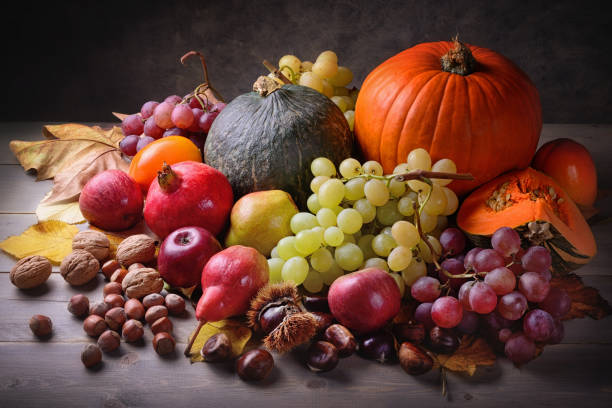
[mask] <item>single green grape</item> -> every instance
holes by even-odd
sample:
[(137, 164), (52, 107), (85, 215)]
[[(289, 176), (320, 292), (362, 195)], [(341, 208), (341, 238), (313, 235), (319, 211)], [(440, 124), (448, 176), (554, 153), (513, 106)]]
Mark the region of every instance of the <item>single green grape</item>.
[(361, 215), (364, 223), (368, 223), (374, 220), (376, 216), (376, 207), (371, 204), (367, 199), (359, 199), (353, 204), (353, 208), (358, 211)]
[(352, 71), (348, 68), (344, 66), (338, 66), (336, 74), (330, 79), (330, 83), (335, 87), (345, 87), (350, 84), (353, 79), (353, 75)]
[(360, 199), (364, 197), (364, 188), (366, 181), (363, 177), (357, 177), (349, 180), (345, 183), (346, 195), (346, 199), (351, 201), (355, 201)]
[[(321, 93), (323, 92), (323, 83), (322, 78), (317, 75), (313, 72), (304, 72), (299, 79), (299, 85), (312, 88)], [(314, 70), (314, 64), (313, 67)]]
[(330, 177), (326, 176), (315, 176), (312, 180), (310, 184), (310, 188), (313, 193), (318, 193), (320, 186), (326, 181), (330, 179)]
[(280, 255), (278, 253), (278, 249), (276, 245), (271, 251), (270, 256), (272, 258), (280, 258)]
[(392, 235), (395, 241), (399, 245), (409, 248), (414, 247), (419, 242), (420, 238), (418, 231), (415, 225), (408, 221), (402, 220), (393, 224), (392, 229)]
[(320, 273), (313, 269), (310, 269), (306, 278), (302, 284), (304, 288), (307, 291), (311, 293), (316, 293), (320, 292), (323, 288), (324, 284), (323, 279)]
[(343, 113), (347, 111), (348, 109), (348, 105), (344, 99), (340, 96), (333, 96), (330, 98), (338, 107)]
[[(434, 163), (432, 167), (432, 171), (437, 172), (456, 173), (457, 169), (456, 164), (450, 159), (441, 159)], [(431, 180), (436, 184), (440, 186), (446, 186), (452, 182), (452, 179), (435, 179), (435, 178)]]
[(389, 191), (393, 197), (399, 198), (403, 196), (406, 190), (406, 182), (402, 181), (398, 181), (398, 180), (394, 178), (395, 179), (391, 179), (389, 186)]
[(383, 174), (383, 169), (382, 165), (378, 162), (374, 160), (370, 160), (370, 161), (365, 162), (362, 167), (363, 173), (365, 174), (377, 176), (382, 176)]
[(344, 112), (345, 119), (346, 119), (349, 125), (349, 129), (352, 131), (354, 131), (355, 114), (354, 110), (346, 110), (348, 111)]
[(309, 229), (305, 230), (299, 231), (295, 237), (296, 238), (294, 244), (295, 248), (301, 255), (306, 256), (311, 254), (317, 250), (321, 245), (321, 238), (318, 232)]
[(393, 173), (394, 174), (404, 174), (410, 172), (410, 168), (409, 168), (407, 163), (400, 163), (394, 168)]
[(427, 212), (429, 215), (436, 216), (443, 213), (447, 206), (447, 202), (446, 195), (440, 186), (434, 184), (429, 195), (429, 199), (425, 202), (427, 198), (427, 194), (423, 193), (418, 194), (419, 204), (425, 203), (423, 210)]
[(290, 221), (290, 225), (291, 231), (295, 234), (303, 230), (310, 229), (315, 227), (319, 225), (316, 216), (310, 213), (305, 212), (301, 212), (296, 214), (292, 217)]
[(407, 161), (408, 166), (410, 170), (414, 170), (419, 169), (428, 171), (431, 170), (431, 158), (429, 154), (424, 148), (418, 148), (413, 150), (408, 154)]
[(458, 207), (458, 198), (456, 194), (450, 189), (446, 187), (442, 187), (442, 190), (446, 196), (447, 204), (444, 211), (443, 210), (442, 215), (448, 216), (451, 215), (455, 213)]
[(323, 88), (322, 93), (329, 98), (332, 98), (334, 95), (334, 87), (330, 84), (328, 79), (323, 79)]
[(317, 59), (315, 63), (313, 64), (312, 69), (312, 73), (322, 79), (328, 79), (333, 77), (337, 73), (338, 67), (337, 62), (333, 62), (332, 60), (326, 59), (323, 60)]
[(386, 234), (377, 234), (372, 241), (372, 248), (375, 254), (382, 257), (386, 257), (390, 254), (391, 250), (397, 246), (397, 245), (393, 237)]
[(334, 261), (333, 255), (331, 253), (328, 249), (322, 247), (318, 249), (311, 255), (310, 260), (310, 264), (314, 270), (323, 273), (327, 271), (332, 265)]
[(406, 286), (412, 286), (413, 283), (421, 277), (426, 276), (427, 272), (427, 268), (424, 262), (418, 258), (413, 258), (409, 266), (400, 273), (402, 277)]
[[(355, 177), (361, 174), (362, 170), (361, 165), (357, 159), (351, 158), (347, 158), (340, 163), (339, 170), (342, 177), (346, 178), (350, 178)], [(337, 97), (340, 98), (342, 97)]]
[(272, 258), (267, 260), (269, 268), (269, 283), (278, 283), (282, 282), (282, 268), (285, 262), (282, 258)]
[(320, 61), (327, 60), (328, 60), (337, 64), (338, 60), (337, 54), (333, 51), (329, 50), (327, 50), (320, 53), (317, 58), (317, 61), (322, 60)]
[(389, 272), (389, 267), (387, 263), (384, 259), (376, 257), (371, 257), (373, 258), (370, 258), (365, 261), (364, 268), (376, 268)]
[(338, 214), (337, 219), (337, 224), (340, 229), (346, 234), (353, 234), (359, 231), (363, 224), (363, 219), (360, 213), (356, 210), (352, 208), (348, 208), (343, 210)]
[(364, 191), (366, 199), (374, 206), (382, 206), (388, 202), (389, 198), (389, 191), (386, 185), (383, 181), (376, 179), (372, 179), (367, 181), (364, 187)]
[(385, 234), (393, 236), (392, 235), (392, 227), (388, 226), (384, 228), (380, 231), (381, 234)]
[(336, 175), (336, 169), (332, 161), (327, 158), (323, 157), (318, 157), (311, 162), (311, 171), (314, 176), (323, 176), (332, 177)]
[(419, 218), (421, 224), (421, 228), (424, 233), (427, 233), (434, 230), (437, 224), (437, 216), (433, 216), (424, 211), (422, 211)]
[(413, 258), (412, 254), (412, 250), (408, 247), (402, 246), (396, 246), (390, 253), (387, 260), (390, 269), (395, 272), (399, 272), (403, 270), (409, 266)]
[(318, 196), (319, 202), (322, 207), (331, 208), (339, 205), (344, 197), (345, 193), (345, 189), (344, 185), (341, 180), (337, 179), (329, 179), (322, 184), (319, 189)]
[(317, 194), (312, 194), (308, 197), (307, 202), (307, 206), (310, 212), (314, 214), (315, 214), (322, 208), (318, 200), (318, 198)]
[(377, 212), (376, 217), (377, 221), (381, 224), (387, 226), (393, 225), (395, 222), (403, 219), (403, 215), (398, 211), (397, 200), (390, 200), (385, 204), (377, 208), (376, 211)]
[[(292, 72), (294, 75), (300, 73), (301, 61), (296, 56), (292, 55), (285, 55), (279, 59), (278, 65), (281, 70), (287, 77), (293, 81), (292, 76), (288, 76), (289, 73)], [(284, 67), (289, 67), (291, 71), (288, 70), (284, 70)]]
[(334, 257), (337, 264), (344, 270), (349, 271), (353, 271), (358, 269), (362, 265), (363, 261), (363, 254), (360, 248), (356, 244), (352, 243), (345, 243), (339, 247), (335, 249)]
[(337, 221), (337, 217), (333, 210), (328, 208), (321, 208), (316, 214), (317, 220), (320, 226), (325, 228), (335, 226)]
[(344, 233), (337, 227), (329, 227), (325, 229), (324, 236), (324, 242), (328, 245), (334, 247), (341, 245), (344, 240)]
[(401, 198), (398, 202), (398, 211), (404, 216), (412, 216), (414, 213), (414, 205), (415, 201), (413, 197), (409, 194)]
[(313, 231), (311, 232), (316, 233), (319, 238), (320, 242), (323, 243), (324, 241), (324, 234), (325, 228), (324, 228), (320, 226), (316, 226), (309, 231)]
[(397, 273), (390, 273), (390, 275), (395, 281), (398, 286), (399, 292), (400, 292), (400, 296), (403, 297), (405, 293), (406, 287), (405, 283), (401, 275)]
[(281, 273), (283, 281), (287, 282), (292, 281), (296, 285), (301, 285), (306, 278), (308, 274), (309, 269), (308, 262), (304, 258), (300, 256), (296, 256), (291, 258), (286, 261), (282, 267)]
[(295, 236), (289, 236), (283, 238), (277, 243), (278, 255), (285, 261), (293, 257), (300, 256), (302, 255), (296, 250), (294, 245), (295, 241)]

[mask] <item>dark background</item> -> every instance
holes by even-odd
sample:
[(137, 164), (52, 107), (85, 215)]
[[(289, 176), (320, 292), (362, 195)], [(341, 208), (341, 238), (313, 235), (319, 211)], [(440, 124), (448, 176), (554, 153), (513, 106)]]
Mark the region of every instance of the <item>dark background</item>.
[(609, 1), (522, 1), (510, 0), (488, 1), (272, 1), (132, 1), (50, 2), (40, 5), (29, 2), (10, 2), (17, 9), (4, 13), (1, 26), (3, 43), (3, 107), (0, 111), (0, 120), (87, 121), (111, 121), (111, 111), (136, 112), (146, 100), (164, 98), (170, 94), (184, 95), (200, 83), (201, 73), (195, 59), (184, 68), (177, 59), (190, 49), (200, 50), (207, 58), (211, 81), (227, 100), (250, 90), (253, 81), (267, 70), (260, 64), (263, 57), (275, 62), (284, 54), (293, 53), (303, 60), (314, 60), (320, 51), (331, 49), (337, 52), (340, 64), (350, 67), (355, 73), (354, 85), (358, 86), (370, 70), (389, 57), (420, 42), (447, 40), (458, 33), (463, 41), (492, 49), (508, 57), (526, 72), (539, 89), (545, 122), (568, 123), (612, 123), (612, 20)]

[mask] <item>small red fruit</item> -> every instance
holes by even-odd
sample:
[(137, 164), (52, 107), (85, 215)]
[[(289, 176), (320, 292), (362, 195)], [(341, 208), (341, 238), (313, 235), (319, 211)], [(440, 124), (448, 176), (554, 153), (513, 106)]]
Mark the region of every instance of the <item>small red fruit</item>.
[(143, 197), (139, 186), (123, 171), (114, 169), (104, 171), (92, 177), (82, 189), (79, 199), (79, 206), (83, 215), (90, 223), (104, 230), (116, 231), (128, 229), (142, 219)]
[(156, 180), (151, 183), (147, 196), (144, 212), (145, 221), (152, 231), (162, 238), (166, 237), (173, 231), (181, 227), (190, 226), (199, 226), (205, 228), (214, 235), (218, 235), (226, 225), (233, 202), (233, 196), (232, 189), (226, 177), (220, 172), (206, 164), (190, 161), (184, 161), (171, 166), (164, 165)]

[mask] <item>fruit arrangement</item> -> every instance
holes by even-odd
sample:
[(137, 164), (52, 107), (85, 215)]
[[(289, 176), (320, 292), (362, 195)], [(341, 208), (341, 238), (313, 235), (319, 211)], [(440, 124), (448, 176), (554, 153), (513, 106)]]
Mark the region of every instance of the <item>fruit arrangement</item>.
[[(183, 98), (173, 95), (160, 103), (148, 100), (137, 114), (123, 116), (120, 135), (100, 140), (132, 159), (91, 175), (78, 190), (78, 208), (88, 223), (105, 231), (123, 231), (146, 224), (151, 234), (125, 233), (115, 249), (104, 232), (87, 230), (74, 235), (69, 252), (60, 257), (60, 272), (68, 284), (77, 287), (92, 281), (100, 271), (110, 283), (105, 284), (103, 302), (91, 304), (85, 295), (75, 295), (68, 304), (69, 313), (84, 319), (83, 330), (98, 341), (84, 348), (81, 358), (85, 367), (92, 367), (124, 341), (133, 343), (143, 337), (145, 323), (151, 325), (153, 349), (161, 356), (175, 352), (170, 316), (184, 312), (186, 296), (193, 303), (197, 327), (186, 342), (185, 355), (196, 361), (217, 362), (235, 359), (236, 374), (246, 382), (266, 379), (274, 368), (274, 357), (300, 346), (305, 366), (314, 372), (331, 371), (352, 354), (383, 363), (397, 361), (408, 374), (421, 375), (464, 351), (475, 346), (489, 359), (473, 364), (493, 364), (495, 350), (519, 366), (535, 358), (546, 345), (559, 343), (565, 334), (562, 320), (571, 314), (574, 293), (562, 288), (571, 271), (589, 262), (596, 253), (596, 242), (580, 210), (592, 207), (596, 193), (596, 171), (588, 151), (574, 142), (560, 139), (545, 145), (534, 155), (542, 123), (538, 93), (526, 75), (499, 53), (455, 41), (420, 44), (393, 57), (369, 73), (361, 90), (349, 87), (354, 76), (333, 51), (323, 51), (313, 63), (285, 54), (276, 66), (263, 62), (272, 73), (257, 78), (252, 90), (226, 103), (210, 84), (203, 56), (191, 51), (180, 60), (199, 55), (206, 81)], [(43, 284), (51, 274), (51, 259), (30, 252), (11, 270), (10, 281), (23, 291)], [(32, 332), (43, 339), (53, 333), (52, 320), (37, 314), (29, 321)], [(604, 316), (610, 308), (600, 296), (590, 305)], [(261, 343), (244, 351), (253, 333)]]

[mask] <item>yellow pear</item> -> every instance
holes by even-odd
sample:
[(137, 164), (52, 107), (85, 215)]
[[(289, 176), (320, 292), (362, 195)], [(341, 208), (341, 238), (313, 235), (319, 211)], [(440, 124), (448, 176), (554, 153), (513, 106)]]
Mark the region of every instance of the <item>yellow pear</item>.
[(267, 257), (280, 239), (292, 234), (290, 227), (290, 219), (299, 211), (292, 198), (287, 192), (280, 190), (268, 190), (255, 192), (245, 195), (236, 202), (231, 210), (230, 221), (231, 225), (225, 240), (225, 246), (238, 245), (251, 246)]

